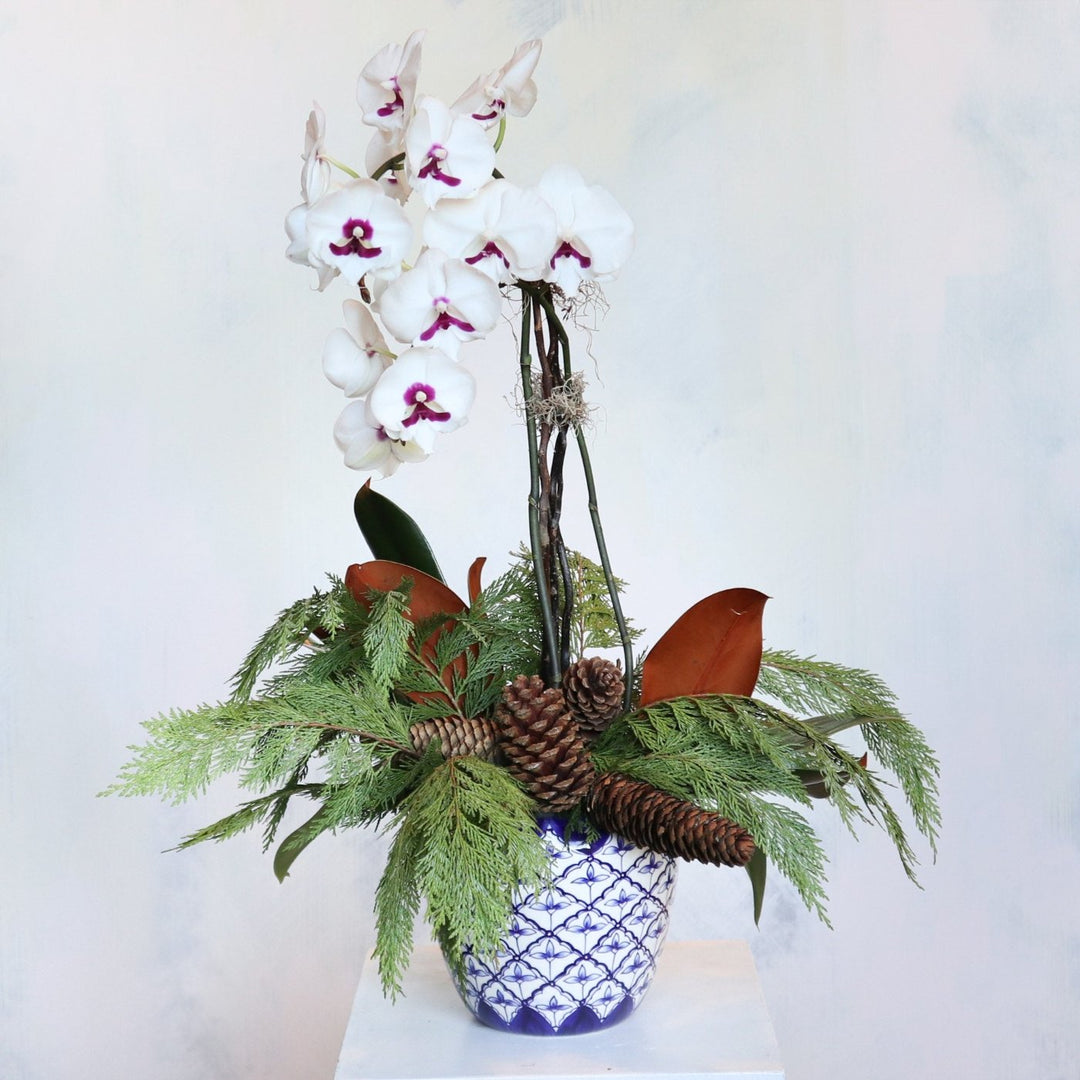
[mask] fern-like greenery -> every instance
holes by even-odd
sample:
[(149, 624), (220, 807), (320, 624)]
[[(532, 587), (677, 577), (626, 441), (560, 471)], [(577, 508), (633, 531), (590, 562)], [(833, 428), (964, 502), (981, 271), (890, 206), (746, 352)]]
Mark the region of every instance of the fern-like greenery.
[(412, 946), (412, 927), (422, 896), (427, 899), (427, 917), (437, 939), (448, 946), (448, 955), (456, 955), (463, 944), (470, 944), (477, 953), (492, 958), (510, 922), (514, 893), (521, 887), (534, 892), (542, 887), (549, 871), (546, 850), (536, 827), (534, 804), (504, 769), (480, 759), (461, 757), (444, 760), (401, 803), (394, 818), (395, 835), (376, 897), (376, 953), (385, 992), (397, 995)]
[[(394, 834), (376, 896), (376, 953), (385, 990), (396, 995), (411, 952), (414, 920), (423, 909), (437, 939), (455, 948), (467, 942), (480, 954), (492, 955), (508, 926), (515, 890), (542, 888), (548, 860), (536, 826), (536, 804), (502, 767), (473, 757), (444, 758), (437, 738), (419, 753), (409, 730), (423, 719), (491, 717), (507, 681), (539, 671), (541, 644), (539, 608), (530, 555), (524, 548), (506, 572), (481, 592), (467, 611), (412, 622), (408, 605), (413, 582), (357, 599), (338, 578), (281, 612), (238, 669), (229, 701), (161, 714), (145, 723), (147, 736), (105, 794), (154, 795), (176, 803), (200, 795), (218, 778), (233, 774), (251, 794), (234, 812), (184, 838), (179, 846), (223, 840), (260, 826), (264, 848), (278, 841), (273, 868), (281, 879), (307, 845), (324, 832), (381, 823)], [(901, 716), (889, 688), (866, 672), (783, 652), (766, 652), (755, 697), (716, 695), (668, 699), (637, 710), (614, 722), (591, 749), (598, 771), (617, 771), (737, 821), (752, 832), (759, 850), (791, 881), (808, 907), (825, 920), (825, 854), (803, 812), (813, 790), (826, 794), (850, 830), (865, 822), (883, 826), (912, 879), (916, 860), (898, 816), (886, 797), (885, 781), (833, 736), (858, 727), (875, 762), (899, 784), (917, 828), (934, 844), (940, 819), (937, 803), (937, 761), (920, 733)], [(617, 630), (601, 568), (571, 552), (576, 598), (573, 645), (578, 654), (617, 642)], [(294, 799), (314, 809), (282, 842), (276, 836)], [(579, 810), (575, 823), (592, 828)]]

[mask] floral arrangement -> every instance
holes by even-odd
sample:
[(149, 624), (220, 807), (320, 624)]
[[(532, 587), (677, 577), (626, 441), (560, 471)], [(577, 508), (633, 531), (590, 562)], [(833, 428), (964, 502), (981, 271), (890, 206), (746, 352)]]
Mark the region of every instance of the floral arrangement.
[[(507, 928), (515, 892), (542, 887), (548, 870), (537, 819), (567, 814), (571, 830), (613, 832), (660, 853), (747, 869), (757, 919), (769, 861), (790, 880), (808, 907), (825, 919), (824, 851), (803, 811), (817, 798), (831, 803), (849, 829), (866, 822), (883, 827), (913, 881), (916, 860), (878, 768), (891, 775), (916, 829), (934, 846), (939, 822), (936, 758), (882, 681), (865, 671), (762, 647), (763, 594), (743, 587), (714, 593), (684, 613), (642, 658), (634, 656), (639, 631), (624, 614), (603, 531), (588, 444), (584, 380), (571, 361), (574, 318), (633, 251), (633, 223), (611, 195), (567, 165), (552, 165), (531, 188), (515, 186), (495, 166), (510, 120), (526, 116), (535, 104), (540, 41), (526, 42), (501, 68), (477, 80), (451, 105), (416, 92), (423, 33), (379, 51), (360, 72), (356, 97), (372, 133), (363, 174), (329, 156), (319, 106), (308, 118), (299, 204), (287, 215), (288, 258), (315, 270), (320, 291), (342, 277), (355, 291), (323, 349), (324, 374), (350, 399), (333, 430), (347, 466), (385, 477), (432, 454), (441, 438), (465, 424), (476, 386), (466, 362), (470, 344), (490, 333), (508, 310), (519, 327), (516, 357), (531, 484), (526, 508), (528, 539), (500, 576), (483, 586), (481, 558), (468, 571), (468, 602), (449, 589), (426, 537), (410, 515), (366, 482), (355, 497), (355, 516), (374, 557), (283, 610), (242, 662), (229, 701), (157, 716), (110, 792), (187, 799), (228, 773), (254, 794), (232, 814), (186, 838), (180, 846), (228, 838), (258, 826), (281, 879), (307, 845), (324, 832), (380, 824), (394, 835), (376, 897), (376, 949), (385, 989), (396, 993), (411, 953), (414, 920), (423, 906), (437, 939), (493, 955)], [(567, 547), (560, 526), (567, 461), (575, 452), (582, 466), (596, 559)], [(278, 831), (294, 800), (314, 804), (313, 815), (279, 842)], [(851, 728), (861, 733), (867, 752), (860, 756), (835, 738)]]

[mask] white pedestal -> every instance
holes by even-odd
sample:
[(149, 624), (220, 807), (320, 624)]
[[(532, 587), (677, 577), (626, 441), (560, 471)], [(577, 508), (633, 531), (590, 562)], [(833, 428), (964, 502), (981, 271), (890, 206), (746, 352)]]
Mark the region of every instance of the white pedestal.
[(783, 1080), (784, 1071), (749, 947), (745, 941), (703, 942), (669, 942), (662, 953), (654, 983), (634, 1014), (609, 1030), (584, 1035), (539, 1037), (498, 1032), (475, 1022), (458, 997), (436, 946), (418, 947), (404, 982), (405, 996), (393, 1004), (383, 998), (374, 961), (364, 965), (334, 1080), (582, 1080), (599, 1077), (639, 1080), (706, 1080)]

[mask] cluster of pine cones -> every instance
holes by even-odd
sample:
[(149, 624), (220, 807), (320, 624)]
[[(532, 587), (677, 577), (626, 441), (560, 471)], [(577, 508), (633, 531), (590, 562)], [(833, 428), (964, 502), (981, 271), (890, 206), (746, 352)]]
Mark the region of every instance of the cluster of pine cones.
[(503, 689), (503, 699), (492, 718), (437, 719), (416, 723), (411, 730), (412, 745), (420, 753), (437, 736), (445, 756), (476, 756), (501, 763), (528, 790), (544, 813), (566, 812), (584, 801), (588, 817), (598, 829), (617, 834), (658, 853), (719, 865), (745, 866), (755, 850), (754, 838), (741, 826), (645, 783), (617, 773), (597, 773), (589, 752), (589, 744), (621, 713), (624, 688), (622, 668), (605, 658), (593, 657), (576, 660), (564, 674), (562, 688), (547, 688), (538, 676), (519, 676)]

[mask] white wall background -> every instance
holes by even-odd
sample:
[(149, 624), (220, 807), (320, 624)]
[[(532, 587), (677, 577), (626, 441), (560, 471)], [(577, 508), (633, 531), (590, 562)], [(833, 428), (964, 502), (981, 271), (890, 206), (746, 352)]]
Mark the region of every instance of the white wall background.
[[(424, 89), (449, 97), (531, 35), (545, 36), (538, 108), (509, 134), (503, 170), (528, 183), (552, 160), (570, 160), (613, 191), (638, 223), (638, 246), (597, 338), (595, 459), (612, 550), (636, 620), (657, 635), (696, 598), (732, 584), (768, 591), (767, 641), (881, 671), (942, 755), (945, 829), (939, 862), (911, 889), (880, 836), (856, 843), (821, 818), (831, 861), (832, 933), (819, 926), (781, 886), (773, 888), (760, 932), (751, 926), (744, 877), (698, 867), (683, 871), (673, 934), (751, 939), (791, 1080), (1075, 1078), (1080, 1070), (1080, 717), (1073, 685), (1080, 652), (1080, 363), (1080, 10), (1074, 2), (721, 2), (218, 0), (25, 0), (0, 6), (0, 348), (3, 352), (0, 803), (3, 833), (0, 1077), (13, 1080), (303, 1080), (331, 1077), (362, 958), (372, 939), (370, 907), (382, 849), (363, 834), (321, 839), (280, 887), (255, 838), (175, 855), (160, 852), (234, 804), (229, 789), (185, 808), (93, 797), (112, 777), (148, 714), (223, 696), (228, 675), (276, 611), (364, 553), (350, 516), (357, 477), (343, 468), (328, 433), (341, 401), (319, 372), (319, 355), (344, 291), (310, 292), (309, 273), (283, 260), (282, 215), (296, 202), (303, 123), (313, 96), (327, 109), (331, 150), (356, 162), (367, 139), (352, 101), (355, 74), (376, 47), (426, 25)], [(449, 569), (487, 553), (495, 566), (524, 533), (521, 436), (502, 400), (515, 378), (508, 334), (471, 365), (484, 386), (473, 424), (384, 487), (428, 526)]]

